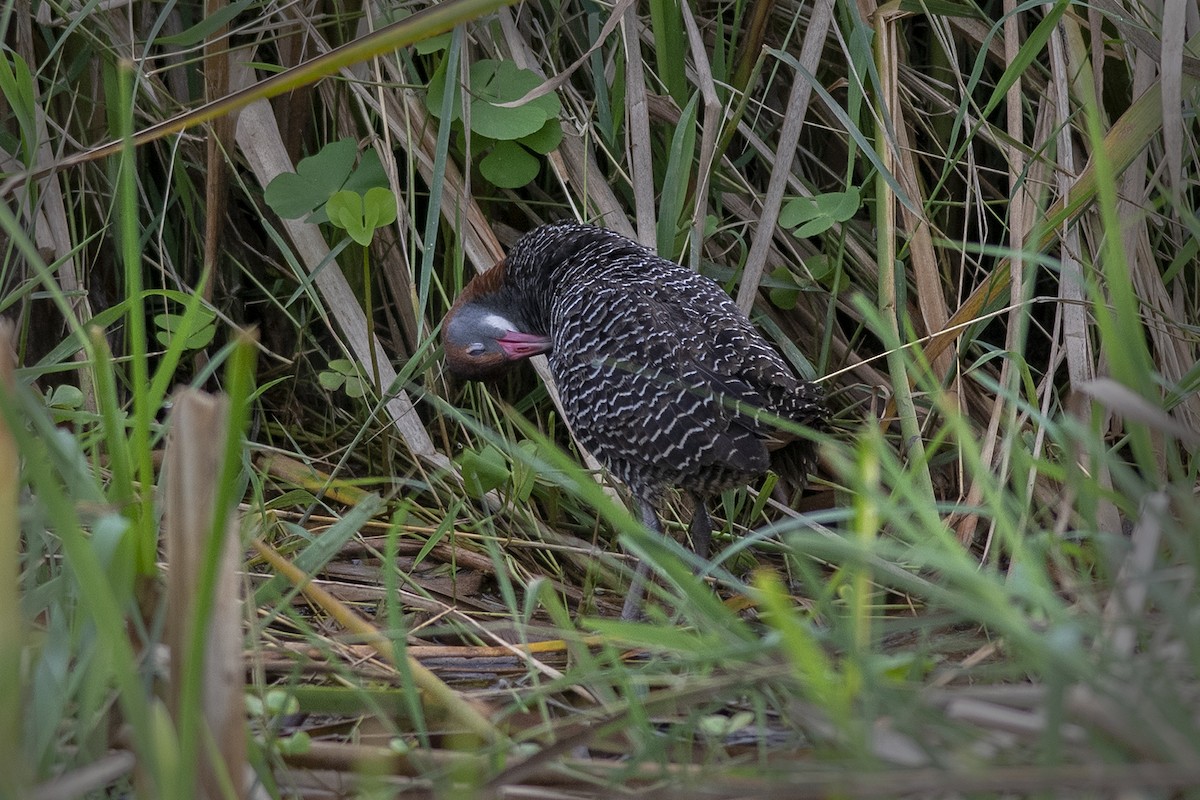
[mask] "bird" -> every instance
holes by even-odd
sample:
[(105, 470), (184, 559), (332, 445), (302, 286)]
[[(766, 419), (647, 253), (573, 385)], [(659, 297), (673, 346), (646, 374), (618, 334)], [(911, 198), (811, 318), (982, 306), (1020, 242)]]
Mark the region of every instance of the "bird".
[[(697, 557), (708, 559), (713, 525), (706, 506), (714, 494), (755, 481), (772, 468), (802, 487), (816, 460), (813, 440), (780, 429), (779, 419), (819, 430), (828, 418), (819, 385), (799, 378), (717, 283), (612, 230), (570, 221), (542, 224), (518, 238), (503, 260), (468, 283), (443, 319), (442, 334), (446, 368), (458, 379), (481, 380), (497, 376), (532, 356), (546, 353), (565, 419), (579, 442), (628, 488), (648, 529), (663, 534), (657, 506), (670, 487), (680, 489), (692, 502), (689, 540)], [(649, 567), (642, 561), (635, 571), (621, 614), (624, 620), (638, 617)]]

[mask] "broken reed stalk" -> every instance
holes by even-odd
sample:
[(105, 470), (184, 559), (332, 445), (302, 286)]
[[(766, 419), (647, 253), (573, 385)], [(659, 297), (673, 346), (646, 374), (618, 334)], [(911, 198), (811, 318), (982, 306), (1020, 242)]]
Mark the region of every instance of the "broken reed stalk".
[[(203, 720), (198, 741), (205, 756), (198, 760), (200, 798), (225, 798), (230, 787), (237, 797), (244, 797), (245, 751), (244, 670), (242, 662), (242, 618), (238, 576), (241, 560), (236, 523), (232, 517), (223, 521), (225, 533), (216, 554), (218, 565), (211, 598), (204, 598), (202, 577), (211, 551), (209, 541), (218, 530), (214, 518), (228, 418), (228, 398), (188, 388), (179, 394), (174, 405), (162, 482), (165, 488), (165, 519), (168, 610), (165, 635), (171, 654), (168, 706), (178, 726), (187, 718), (185, 691), (188, 682), (199, 681), (199, 707)], [(202, 675), (187, 675), (196, 619), (204, 619)], [(196, 617), (197, 604), (207, 603), (207, 613)]]

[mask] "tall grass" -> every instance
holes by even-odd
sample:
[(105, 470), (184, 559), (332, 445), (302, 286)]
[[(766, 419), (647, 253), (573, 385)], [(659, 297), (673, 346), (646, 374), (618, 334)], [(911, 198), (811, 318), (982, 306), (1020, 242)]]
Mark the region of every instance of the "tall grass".
[[(0, 571), (17, 590), (0, 595), (0, 706), (20, 731), (0, 731), (0, 790), (8, 797), (237, 795), (249, 786), (272, 797), (416, 791), (442, 796), (640, 791), (713, 796), (1192, 796), (1198, 784), (1197, 448), (1200, 443), (1195, 126), (1196, 55), (1176, 12), (1140, 5), (757, 3), (443, 3), (425, 8), (255, 2), (1, 12), (0, 311), (15, 324), (16, 381), (0, 393), (0, 413), (20, 474), (1, 475), (9, 502)], [(494, 264), (521, 231), (558, 217), (580, 217), (637, 237), (714, 278), (743, 304), (801, 375), (822, 379), (836, 413), (812, 490), (786, 508), (762, 485), (722, 497), (715, 560), (700, 564), (675, 538), (688, 521), (667, 504), (668, 539), (650, 536), (572, 442), (543, 373), (518, 372), (499, 384), (455, 386), (441, 373), (436, 324), (471, 275)], [(216, 514), (240, 500), (249, 777), (201, 786), (217, 736), (202, 720), (203, 646), (167, 655), (157, 467), (176, 385), (230, 394), (233, 439), (216, 482)], [(364, 170), (396, 199), (397, 218), (361, 245), (330, 223), (280, 216), (264, 191), (274, 177), (300, 169), (296, 195)], [(481, 85), (426, 96), (435, 74), (454, 86), (489, 58), (533, 71), (562, 106), (544, 129), (503, 139), (530, 108), (487, 105)], [(646, 622), (616, 622), (630, 565), (615, 543), (655, 568)], [(338, 179), (299, 161), (347, 138), (357, 156)], [(537, 175), (514, 189), (485, 160), (536, 161)], [(204, 124), (237, 111), (241, 127), (223, 133)], [(200, 636), (210, 604), (202, 598), (189, 631)], [(205, 103), (218, 86), (225, 70), (233, 96)], [(168, 657), (190, 665), (173, 679)]]

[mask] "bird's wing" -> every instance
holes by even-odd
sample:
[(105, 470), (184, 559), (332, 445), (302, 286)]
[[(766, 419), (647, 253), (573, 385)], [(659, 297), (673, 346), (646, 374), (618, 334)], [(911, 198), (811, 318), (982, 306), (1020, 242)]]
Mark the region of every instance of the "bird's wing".
[(714, 282), (688, 271), (686, 296), (690, 298), (689, 311), (680, 322), (683, 337), (691, 336), (698, 345), (694, 350), (695, 360), (709, 387), (734, 412), (728, 420), (727, 436), (752, 435), (770, 451), (771, 467), (797, 486), (803, 486), (815, 463), (815, 446), (811, 440), (797, 436), (794, 430), (781, 430), (776, 423), (779, 418), (821, 428), (828, 416), (819, 386), (797, 379), (791, 368)]
[(749, 474), (763, 472), (769, 464), (765, 445), (747, 427), (733, 424), (739, 414), (727, 389), (696, 362), (694, 320), (688, 320), (690, 311), (679, 302), (668, 304), (619, 282), (595, 280), (585, 287), (563, 292), (553, 316), (555, 347), (551, 360), (564, 405), (577, 434), (610, 463), (624, 459), (685, 473), (713, 464)]

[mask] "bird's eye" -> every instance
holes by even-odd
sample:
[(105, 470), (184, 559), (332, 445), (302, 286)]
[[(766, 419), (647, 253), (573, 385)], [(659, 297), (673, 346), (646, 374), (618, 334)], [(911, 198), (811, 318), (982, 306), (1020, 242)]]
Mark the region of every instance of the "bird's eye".
[(485, 353), (486, 349), (483, 343), (472, 343), (466, 347), (466, 351), (469, 356), (478, 356)]

